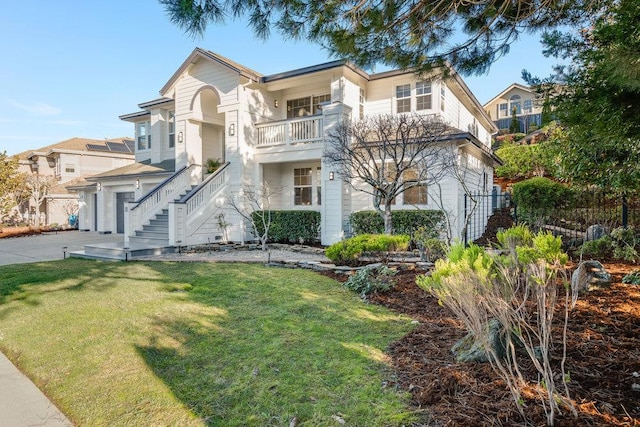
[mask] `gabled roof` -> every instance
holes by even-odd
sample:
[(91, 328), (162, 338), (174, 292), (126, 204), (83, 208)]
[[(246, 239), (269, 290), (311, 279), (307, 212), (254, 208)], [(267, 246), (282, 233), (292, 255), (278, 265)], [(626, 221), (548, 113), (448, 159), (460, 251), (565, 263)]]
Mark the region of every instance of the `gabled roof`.
[(131, 138), (123, 137), (111, 139), (100, 140), (75, 137), (70, 139), (46, 146), (38, 149), (25, 151), (16, 155), (20, 160), (26, 160), (35, 155), (46, 156), (54, 152), (78, 152), (82, 151), (89, 152), (98, 152), (118, 154), (125, 154), (134, 155), (133, 146), (133, 141)]
[(533, 93), (533, 90), (528, 86), (517, 83), (512, 83), (512, 84), (490, 100), (484, 104), (484, 107), (492, 103), (497, 99), (502, 97), (505, 94), (513, 89), (520, 89), (529, 92)]
[(188, 68), (190, 64), (194, 63), (200, 58), (214, 62), (224, 66), (244, 77), (250, 80), (258, 81), (262, 76), (261, 74), (245, 66), (216, 53), (197, 47), (194, 50), (167, 82), (160, 90), (160, 94), (166, 93), (169, 89)]
[(304, 75), (339, 67), (345, 66), (358, 74), (368, 80), (371, 76), (351, 62), (346, 60), (336, 60), (329, 62), (288, 71), (282, 72), (262, 77), (260, 80), (261, 83), (267, 83), (287, 78)]
[(172, 174), (175, 168), (175, 161), (172, 159), (155, 164), (136, 163), (118, 168), (85, 178), (90, 182), (95, 182), (102, 179), (117, 179), (125, 177), (146, 176), (160, 174)]

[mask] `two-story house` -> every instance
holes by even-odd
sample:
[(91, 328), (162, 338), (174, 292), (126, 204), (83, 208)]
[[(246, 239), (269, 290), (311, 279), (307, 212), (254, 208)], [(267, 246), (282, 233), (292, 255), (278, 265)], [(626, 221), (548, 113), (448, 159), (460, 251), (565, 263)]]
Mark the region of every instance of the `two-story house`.
[[(372, 198), (349, 188), (323, 160), (326, 135), (342, 120), (358, 120), (370, 115), (416, 113), (438, 115), (456, 130), (446, 142), (459, 152), (459, 159), (472, 170), (466, 184), (476, 192), (490, 192), (493, 180), (493, 168), (497, 160), (491, 152), (491, 136), (498, 130), (457, 73), (444, 81), (437, 74), (429, 78), (419, 78), (409, 70), (369, 74), (348, 61), (340, 60), (266, 76), (207, 50), (196, 48), (160, 90), (160, 98), (139, 104), (140, 110), (120, 117), (135, 127), (136, 164), (88, 178), (95, 186), (85, 189), (83, 198), (86, 202), (80, 216), (80, 228), (102, 232), (123, 232), (126, 246), (144, 245), (173, 246), (213, 242), (222, 238), (219, 220), (221, 213), (230, 225), (226, 232), (232, 241), (252, 239), (250, 228), (226, 202), (247, 186), (260, 190), (263, 182), (280, 189), (270, 202), (272, 210), (310, 209), (321, 212), (321, 244), (331, 244), (350, 234), (349, 214), (373, 207)], [(430, 188), (420, 196), (396, 200), (393, 209), (437, 209), (436, 196), (456, 218), (463, 210), (461, 183), (452, 177), (441, 184), (439, 195)], [(203, 168), (208, 159), (220, 160), (222, 167), (208, 176)]]
[(76, 137), (37, 149), (23, 152), (17, 155), (19, 162), (18, 171), (32, 176), (43, 181), (49, 179), (52, 185), (48, 189), (48, 193), (37, 210), (35, 204), (35, 199), (27, 200), (18, 207), (21, 216), (26, 220), (33, 220), (36, 210), (40, 213), (40, 225), (47, 225), (55, 223), (64, 224), (68, 222), (69, 212), (77, 211), (79, 195), (68, 191), (67, 186), (71, 186), (82, 182), (85, 177), (97, 174), (135, 162), (133, 141), (126, 138), (99, 140)]
[(542, 112), (543, 106), (534, 90), (527, 86), (517, 83), (513, 83), (485, 104), (484, 109), (494, 122), (499, 129), (510, 129), (514, 111), (519, 122), (520, 132), (525, 133), (529, 133), (532, 125), (539, 127), (542, 121)]

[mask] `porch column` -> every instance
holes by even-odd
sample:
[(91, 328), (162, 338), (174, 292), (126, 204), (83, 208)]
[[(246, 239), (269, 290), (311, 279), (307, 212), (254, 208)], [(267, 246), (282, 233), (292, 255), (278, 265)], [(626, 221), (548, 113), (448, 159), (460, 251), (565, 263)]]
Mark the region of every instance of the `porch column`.
[(112, 206), (111, 200), (112, 196), (112, 192), (104, 188), (104, 185), (99, 184), (102, 188), (97, 193), (96, 201), (97, 219), (96, 230), (101, 234), (108, 234), (112, 233), (112, 222), (110, 218), (113, 214), (111, 210)]
[[(337, 242), (343, 239), (349, 230), (349, 216), (351, 212), (351, 200), (348, 187), (341, 180), (332, 166), (326, 164), (323, 158), (322, 165), (322, 192), (321, 219), (321, 243), (324, 245), (329, 245)], [(324, 136), (328, 135), (342, 120), (348, 120), (352, 108), (339, 102), (335, 102), (323, 108)]]

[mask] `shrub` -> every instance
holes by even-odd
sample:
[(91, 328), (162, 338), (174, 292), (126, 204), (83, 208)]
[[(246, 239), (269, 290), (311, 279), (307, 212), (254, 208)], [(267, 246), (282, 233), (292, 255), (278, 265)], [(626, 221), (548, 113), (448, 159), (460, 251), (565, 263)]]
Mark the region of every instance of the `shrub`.
[(406, 250), (409, 242), (409, 237), (405, 235), (388, 235), (380, 234), (376, 235), (364, 234), (333, 244), (325, 250), (325, 255), (335, 263), (352, 264), (357, 263), (360, 257), (365, 254), (377, 257), (382, 257), (390, 252), (397, 251)]
[(219, 169), (222, 163), (221, 163), (220, 159), (216, 159), (209, 158), (206, 162), (206, 167), (207, 173), (211, 174), (212, 173)]
[(413, 239), (414, 244), (419, 248), (421, 260), (431, 262), (444, 257), (448, 249), (448, 245), (443, 241), (437, 238), (434, 234), (434, 230), (420, 225), (414, 232)]
[(519, 218), (531, 223), (533, 225), (540, 226), (546, 218), (554, 211), (559, 210), (570, 204), (573, 199), (573, 191), (567, 187), (561, 184), (549, 179), (541, 177), (535, 177), (513, 185), (513, 198), (517, 205)]
[[(438, 237), (444, 226), (444, 213), (439, 210), (400, 210), (392, 212), (393, 234), (406, 234), (413, 237), (415, 231), (419, 226), (433, 231), (431, 237)], [(384, 233), (384, 221), (376, 211), (360, 211), (351, 214), (350, 220), (355, 234), (380, 234)]]
[(619, 227), (611, 231), (611, 237), (613, 240), (613, 256), (616, 258), (631, 262), (638, 260), (638, 253), (636, 249), (639, 243), (637, 233), (633, 227)]
[(623, 277), (622, 282), (623, 283), (627, 284), (640, 285), (640, 270), (634, 270), (633, 272), (629, 273)]
[[(319, 212), (315, 211), (289, 210), (275, 210), (271, 212), (271, 223), (269, 229), (269, 240), (273, 242), (313, 242), (318, 240), (321, 220), (321, 216)], [(262, 211), (255, 211), (252, 215), (258, 227), (257, 231), (259, 235), (263, 235), (263, 230), (261, 218)]]
[(397, 273), (384, 265), (377, 268), (362, 268), (352, 275), (349, 278), (343, 285), (346, 288), (358, 293), (363, 300), (369, 294), (380, 291), (386, 291), (392, 288), (395, 284), (393, 277)]
[(611, 256), (613, 249), (613, 239), (609, 236), (605, 236), (598, 239), (586, 242), (582, 245), (580, 250), (584, 257), (585, 256), (596, 258), (603, 258)]
[(530, 246), (533, 242), (533, 234), (527, 226), (523, 225), (518, 225), (496, 233), (498, 244), (501, 249), (509, 250), (518, 246)]
[[(524, 416), (523, 385), (531, 381), (538, 381), (537, 390), (547, 417), (547, 425), (553, 425), (555, 415), (562, 409), (567, 408), (576, 414), (565, 386), (563, 395), (560, 385), (567, 377), (564, 367), (566, 356), (566, 328), (570, 304), (564, 304), (564, 328), (554, 328), (553, 318), (557, 308), (558, 290), (562, 288), (566, 292), (565, 301), (578, 294), (570, 289), (562, 264), (566, 263), (568, 257), (561, 249), (561, 239), (548, 233), (539, 233), (531, 237), (530, 232), (523, 227), (501, 233), (503, 243), (508, 243), (510, 251), (508, 255), (493, 256), (478, 246), (453, 245), (446, 260), (438, 260), (430, 276), (420, 276), (416, 281), (418, 286), (430, 292), (455, 313), (469, 331), (472, 340), (470, 349), (481, 349), (496, 373), (500, 375), (509, 388), (520, 412)], [(562, 331), (563, 355), (557, 367), (553, 365), (557, 362), (549, 357), (553, 343), (552, 332)], [(535, 367), (538, 374), (525, 379), (521, 363), (523, 355), (529, 359), (526, 363)], [(567, 285), (563, 288), (558, 286), (559, 279)], [(497, 324), (497, 330), (488, 326)], [(571, 299), (571, 306), (575, 305), (575, 299)]]

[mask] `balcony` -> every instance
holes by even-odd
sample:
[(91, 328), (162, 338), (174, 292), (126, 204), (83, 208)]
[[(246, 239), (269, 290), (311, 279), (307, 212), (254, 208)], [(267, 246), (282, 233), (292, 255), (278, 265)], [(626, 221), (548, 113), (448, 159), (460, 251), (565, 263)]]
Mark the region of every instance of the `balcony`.
[(275, 146), (303, 144), (317, 142), (322, 140), (324, 135), (323, 123), (323, 119), (321, 115), (316, 115), (307, 117), (256, 124), (257, 136), (257, 147), (270, 147)]

